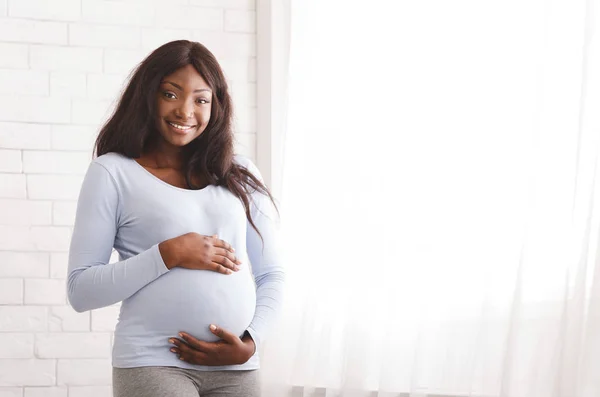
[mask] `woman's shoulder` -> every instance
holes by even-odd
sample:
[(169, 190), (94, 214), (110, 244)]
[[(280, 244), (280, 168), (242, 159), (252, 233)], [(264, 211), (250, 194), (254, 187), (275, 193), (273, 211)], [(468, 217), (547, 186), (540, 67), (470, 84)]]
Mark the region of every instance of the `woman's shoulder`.
[(92, 162), (105, 168), (110, 172), (116, 172), (123, 169), (125, 167), (130, 163), (131, 163), (132, 159), (121, 154), (113, 152), (110, 152), (97, 157)]
[(90, 166), (90, 172), (95, 168), (95, 175), (107, 174), (115, 181), (121, 180), (132, 172), (132, 164), (135, 160), (118, 153), (110, 152), (97, 157), (92, 162)]

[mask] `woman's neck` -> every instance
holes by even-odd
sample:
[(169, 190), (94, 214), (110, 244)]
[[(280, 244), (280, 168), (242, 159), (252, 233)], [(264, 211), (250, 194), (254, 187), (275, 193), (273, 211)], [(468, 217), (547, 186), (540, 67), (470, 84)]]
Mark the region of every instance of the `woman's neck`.
[(182, 169), (184, 165), (184, 153), (182, 148), (174, 147), (168, 147), (165, 145), (151, 147), (142, 157), (147, 163), (154, 168), (163, 168)]

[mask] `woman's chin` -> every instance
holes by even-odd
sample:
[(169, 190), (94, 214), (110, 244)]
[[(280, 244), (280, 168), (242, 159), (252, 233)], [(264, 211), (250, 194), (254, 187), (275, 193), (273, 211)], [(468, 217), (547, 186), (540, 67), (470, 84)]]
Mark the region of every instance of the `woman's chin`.
[(187, 135), (174, 135), (170, 134), (166, 136), (164, 135), (163, 134), (163, 138), (169, 145), (178, 147), (182, 147), (187, 145), (190, 143), (200, 135), (195, 135), (197, 134), (191, 135), (193, 134)]

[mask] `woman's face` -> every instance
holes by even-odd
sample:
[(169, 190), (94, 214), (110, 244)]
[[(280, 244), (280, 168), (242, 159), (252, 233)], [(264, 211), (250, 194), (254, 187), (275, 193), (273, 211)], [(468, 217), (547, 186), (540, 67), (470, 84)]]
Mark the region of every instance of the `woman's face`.
[(202, 133), (208, 124), (211, 114), (212, 92), (208, 85), (192, 65), (187, 65), (164, 77), (160, 85), (157, 95), (158, 128), (162, 137), (166, 143), (174, 146), (181, 147), (188, 144)]

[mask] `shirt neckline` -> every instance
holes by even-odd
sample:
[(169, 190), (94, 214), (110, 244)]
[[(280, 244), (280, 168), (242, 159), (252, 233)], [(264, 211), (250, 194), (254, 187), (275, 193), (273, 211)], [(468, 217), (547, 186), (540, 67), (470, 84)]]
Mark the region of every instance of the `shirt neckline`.
[(187, 192), (202, 192), (215, 185), (210, 184), (201, 189), (190, 189), (182, 188), (173, 185), (164, 181), (153, 174), (140, 164), (133, 158), (129, 159), (134, 163), (136, 167), (140, 169), (151, 178), (160, 183), (161, 184), (176, 190)]

